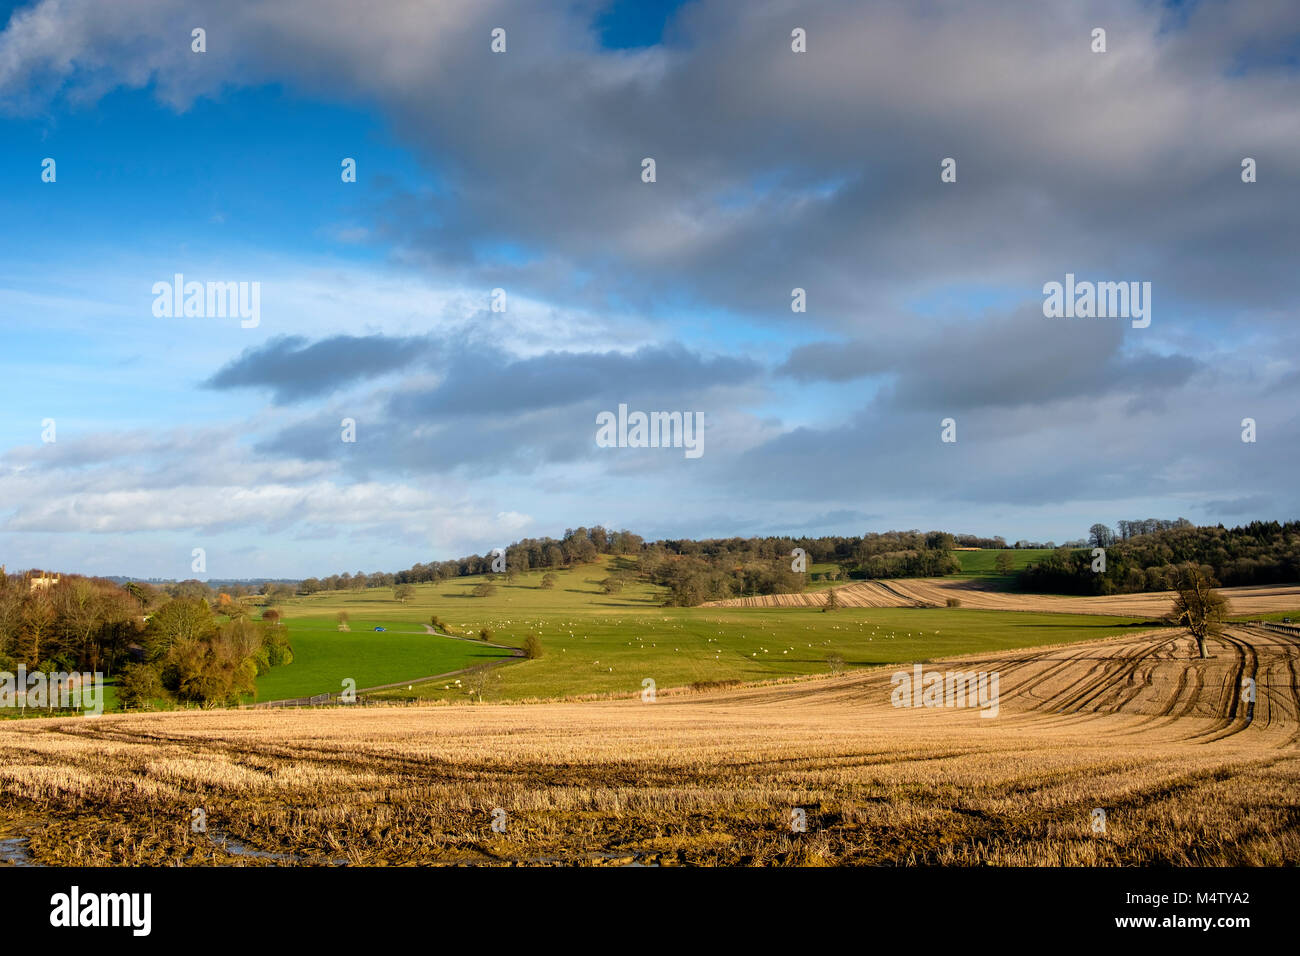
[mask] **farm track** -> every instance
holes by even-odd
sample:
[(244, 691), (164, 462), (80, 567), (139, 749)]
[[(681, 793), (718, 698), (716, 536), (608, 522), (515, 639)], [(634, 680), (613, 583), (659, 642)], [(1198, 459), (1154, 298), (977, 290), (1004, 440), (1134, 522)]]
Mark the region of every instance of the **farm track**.
[[(24, 856), (41, 863), (278, 865), (399, 864), (475, 865), (796, 863), (899, 864), (1280, 864), (1300, 860), (1300, 701), (1296, 680), (1300, 639), (1262, 626), (1232, 625), (1198, 660), (1190, 637), (1162, 630), (1053, 649), (991, 653), (923, 664), (923, 671), (997, 672), (1000, 680), (1000, 715), (988, 720), (974, 708), (894, 708), (892, 668), (704, 693), (662, 691), (654, 705), (636, 699), (511, 705), (211, 711), (6, 722), (0, 726), (0, 835), (22, 828)], [(189, 833), (190, 810), (202, 806), (225, 845)], [(807, 809), (808, 834), (791, 835), (787, 819), (791, 806)], [(1089, 827), (1096, 806), (1107, 809), (1109, 831), (1100, 839)], [(1241, 681), (1257, 682), (1253, 713), (1241, 701)], [(489, 829), (494, 807), (509, 814), (507, 834)]]

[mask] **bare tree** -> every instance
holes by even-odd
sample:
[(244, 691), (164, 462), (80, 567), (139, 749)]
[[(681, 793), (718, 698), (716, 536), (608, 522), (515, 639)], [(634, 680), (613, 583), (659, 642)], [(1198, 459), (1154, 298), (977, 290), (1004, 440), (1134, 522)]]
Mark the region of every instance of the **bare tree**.
[(1218, 584), (1198, 566), (1186, 563), (1177, 569), (1175, 580), (1176, 593), (1173, 608), (1169, 617), (1172, 622), (1186, 628), (1196, 640), (1200, 658), (1207, 658), (1206, 637), (1221, 633), (1228, 610), (1228, 603), (1221, 594), (1213, 588)]
[(465, 683), (470, 694), (477, 697), (479, 702), (483, 702), (484, 694), (499, 677), (495, 668), (484, 666), (470, 672), (465, 679)]

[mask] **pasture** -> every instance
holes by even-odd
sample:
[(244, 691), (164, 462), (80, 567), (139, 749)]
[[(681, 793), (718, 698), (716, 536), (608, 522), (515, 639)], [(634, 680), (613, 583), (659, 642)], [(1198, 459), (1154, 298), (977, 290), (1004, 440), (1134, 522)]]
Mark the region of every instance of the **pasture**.
[[(849, 668), (1000, 649), (1093, 640), (1125, 633), (1147, 624), (1147, 618), (996, 612), (941, 608), (849, 608), (825, 614), (817, 608), (664, 608), (662, 589), (631, 582), (618, 594), (605, 594), (600, 584), (616, 562), (608, 561), (556, 573), (556, 588), (541, 589), (541, 572), (521, 573), (515, 582), (497, 581), (497, 592), (484, 598), (472, 596), (481, 576), (416, 586), (415, 595), (403, 605), (386, 589), (325, 593), (286, 601), (282, 608), (297, 658), (281, 679), (275, 670), (259, 680), (259, 699), (338, 691), (340, 676), (352, 676), (366, 653), (402, 641), (385, 653), (383, 679), (357, 683), (358, 688), (418, 678), (458, 668), (430, 669), (431, 647), (444, 647), (451, 665), (457, 652), (472, 655), (475, 645), (395, 631), (419, 632), (435, 613), (458, 632), (476, 635), (485, 626), (493, 632), (493, 642), (520, 648), (530, 632), (541, 637), (545, 653), (541, 659), (515, 662), (497, 670), (484, 696), (492, 700), (638, 694), (646, 677), (665, 688), (709, 681), (750, 681), (828, 673), (828, 657), (839, 656)], [(380, 696), (396, 699), (464, 700), (468, 690), (441, 681), (381, 692)], [(332, 622), (340, 609), (350, 614), (353, 635), (337, 635)], [(388, 635), (368, 631), (377, 622), (391, 627)], [(482, 648), (483, 660), (503, 652)], [(308, 665), (293, 675), (300, 658)]]
[(978, 551), (953, 551), (961, 566), (961, 572), (957, 577), (990, 577), (1009, 582), (1012, 578), (998, 571), (995, 562), (998, 554), (1005, 552), (1012, 556), (1012, 574), (1019, 572), (1030, 564), (1040, 560), (1053, 553), (1053, 549), (982, 549)]
[[(418, 624), (377, 617), (352, 620), (350, 632), (339, 632), (334, 618), (302, 616), (288, 623), (294, 652), (294, 662), (273, 669), (257, 678), (257, 700), (264, 701), (301, 697), (342, 690), (344, 679), (352, 679), (357, 690), (455, 671), (509, 657), (510, 652), (476, 642), (429, 634)], [(373, 632), (375, 625), (387, 627), (385, 632)]]

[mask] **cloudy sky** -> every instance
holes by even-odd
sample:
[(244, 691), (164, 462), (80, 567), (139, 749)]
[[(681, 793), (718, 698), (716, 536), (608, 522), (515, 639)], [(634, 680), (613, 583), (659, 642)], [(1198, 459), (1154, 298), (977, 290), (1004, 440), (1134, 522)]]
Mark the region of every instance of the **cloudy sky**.
[[(1293, 0), (1037, 2), (694, 0), (690, 2), (353, 0), (43, 0), (0, 4), (0, 563), (88, 572), (187, 577), (198, 546), (213, 578), (398, 569), (597, 522), (654, 537), (846, 533), (915, 527), (1066, 541), (1097, 521), (1154, 516), (1231, 524), (1300, 514), (1300, 9)], [(1151, 322), (1043, 316), (1043, 286), (1070, 273), (1082, 280), (1151, 282)], [(618, 409), (704, 413), (704, 452), (596, 446), (596, 415)], [(181, 273), (187, 281), (260, 283), (260, 318), (155, 315), (153, 286)], [(943, 159), (956, 159), (956, 182), (940, 181)], [(1242, 419), (1256, 420), (1257, 442), (1242, 442)], [(944, 418), (955, 419), (957, 442), (940, 441)], [(1245, 157), (1256, 160), (1257, 182), (1241, 181)], [(356, 160), (356, 182), (342, 182), (343, 159)], [(806, 312), (792, 310), (792, 289), (805, 289)], [(493, 29), (505, 30), (506, 52), (492, 52)]]

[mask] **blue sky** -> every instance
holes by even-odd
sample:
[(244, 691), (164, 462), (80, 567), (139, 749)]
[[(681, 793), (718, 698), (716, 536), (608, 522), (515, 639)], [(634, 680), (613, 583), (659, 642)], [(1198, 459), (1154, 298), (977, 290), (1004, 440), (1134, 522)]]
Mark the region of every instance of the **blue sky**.
[[(1084, 15), (1074, 4), (940, 4), (928, 19), (906, 3), (439, 3), (360, 16), (350, 5), (137, 3), (45, 2), (0, 5), (0, 335), (0, 563), (97, 573), (189, 577), (192, 548), (204, 548), (211, 577), (391, 570), (597, 522), (659, 536), (847, 532), (918, 527), (1061, 541), (1083, 536), (1091, 522), (1155, 516), (1229, 523), (1297, 515), (1296, 219), (1300, 16), (1287, 4), (1105, 2)], [(1047, 320), (1040, 287), (1065, 275), (1153, 283), (1154, 322), (1140, 331), (1122, 320)], [(706, 454), (690, 461), (676, 449), (596, 448), (594, 415), (623, 403), (646, 410), (704, 412)], [(193, 280), (259, 282), (261, 320), (154, 316), (152, 286), (178, 272)], [(958, 443), (939, 443), (941, 418), (958, 420)], [(1258, 159), (1259, 182), (1241, 183), (1241, 157)], [(957, 157), (958, 182), (940, 183), (939, 161)], [(1106, 25), (1110, 50), (1092, 54), (1087, 37)], [(1241, 419), (1258, 419), (1258, 443), (1240, 442)], [(194, 25), (208, 30), (208, 53), (189, 50)], [(489, 51), (490, 29), (507, 29), (507, 53)], [(790, 51), (791, 28), (807, 29), (808, 52)], [(340, 182), (342, 158), (357, 159), (357, 183)], [(643, 157), (657, 159), (657, 182), (641, 182)], [(41, 182), (43, 158), (57, 160), (57, 182)], [(357, 421), (357, 442), (340, 441), (342, 419)], [(793, 288), (806, 290), (808, 311), (790, 311)], [(506, 312), (490, 311), (495, 288), (507, 291)]]

